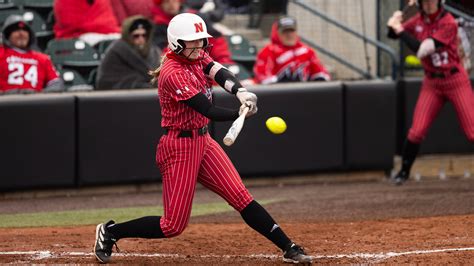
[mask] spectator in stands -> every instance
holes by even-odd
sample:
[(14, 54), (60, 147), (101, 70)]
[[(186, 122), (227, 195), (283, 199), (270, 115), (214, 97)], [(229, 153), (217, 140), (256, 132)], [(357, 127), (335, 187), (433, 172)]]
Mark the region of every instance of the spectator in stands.
[(271, 43), (265, 46), (258, 54), (254, 68), (255, 82), (261, 84), (269, 84), (279, 82), (306, 81), (327, 81), (331, 79), (329, 74), (318, 58), (315, 51), (300, 41), (297, 32), (297, 24), (294, 18), (286, 16), (281, 18), (274, 23), (272, 27), (271, 38)]
[(10, 15), (5, 21), (2, 31), (4, 41), (0, 48), (0, 93), (22, 93), (47, 92), (64, 91), (64, 85), (53, 65), (49, 57), (45, 54), (32, 50), (31, 47), (35, 41), (35, 35), (31, 28), (23, 19), (21, 15)]
[(54, 11), (55, 21), (54, 30), (56, 38), (78, 38), (93, 46), (101, 41), (107, 40), (111, 40), (120, 38), (120, 27), (114, 14), (109, 0), (55, 0), (54, 5)]
[(147, 18), (152, 19), (152, 15), (151, 10), (153, 6), (153, 0), (110, 0), (115, 15), (119, 24), (122, 25), (123, 21), (127, 18), (136, 15), (141, 15)]
[(107, 89), (122, 89), (145, 88), (151, 88), (150, 77), (147, 72), (156, 69), (159, 65), (161, 52), (159, 48), (151, 43), (151, 36), (153, 27), (152, 22), (143, 16), (132, 16), (123, 21), (122, 28), (122, 35), (121, 39), (114, 41), (108, 49), (106, 54), (99, 67), (96, 84), (96, 90)]
[[(183, 3), (184, 0), (153, 0), (155, 4), (152, 10), (154, 23), (155, 23), (154, 40), (155, 44), (164, 50), (168, 46), (167, 35), (167, 28), (170, 20), (176, 15), (183, 12), (194, 13), (203, 18), (207, 25), (212, 25), (212, 21), (219, 21), (223, 18), (224, 12), (220, 10), (221, 4), (211, 1), (213, 2), (200, 1), (200, 3), (193, 1), (191, 5), (195, 8), (190, 8)], [(218, 31), (211, 26), (209, 26), (208, 31), (214, 37), (209, 39), (209, 42), (212, 47), (210, 54), (211, 58), (222, 64), (229, 65), (235, 64), (231, 58), (231, 54), (226, 40), (219, 31)]]
[(154, 4), (152, 9), (153, 21), (155, 25), (154, 30), (153, 41), (159, 48), (163, 50), (167, 47), (168, 43), (167, 38), (167, 28), (169, 23), (173, 17), (183, 11), (182, 0), (153, 0)]

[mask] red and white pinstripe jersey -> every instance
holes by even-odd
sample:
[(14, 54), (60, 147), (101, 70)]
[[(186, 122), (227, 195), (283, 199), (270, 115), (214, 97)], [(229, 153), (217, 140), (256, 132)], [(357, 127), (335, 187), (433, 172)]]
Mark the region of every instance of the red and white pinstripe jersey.
[(414, 36), (418, 40), (422, 41), (428, 38), (432, 38), (442, 43), (443, 47), (438, 48), (434, 53), (426, 57), (422, 60), (422, 64), (425, 71), (432, 72), (447, 72), (454, 67), (461, 68), (459, 55), (458, 52), (458, 39), (457, 41), (458, 28), (457, 23), (451, 14), (447, 13), (443, 8), (434, 17), (423, 15), (420, 12), (403, 24), (405, 30)]
[(162, 120), (160, 125), (164, 128), (178, 129), (185, 130), (200, 128), (208, 124), (210, 120), (182, 102), (191, 98), (200, 92), (204, 93), (212, 102), (212, 88), (213, 80), (204, 74), (204, 68), (213, 61), (207, 54), (202, 59), (194, 61), (188, 60), (170, 51), (165, 55), (167, 58), (163, 64), (158, 81), (158, 92), (161, 109)]

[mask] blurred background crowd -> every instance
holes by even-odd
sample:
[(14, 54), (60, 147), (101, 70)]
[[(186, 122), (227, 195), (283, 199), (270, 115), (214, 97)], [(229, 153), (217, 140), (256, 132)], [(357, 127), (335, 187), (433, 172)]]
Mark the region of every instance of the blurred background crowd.
[[(157, 84), (151, 84), (148, 72), (159, 66), (161, 57), (167, 50), (167, 26), (172, 17), (183, 12), (196, 13), (204, 19), (212, 36), (210, 54), (213, 59), (228, 67), (244, 84), (268, 84), (278, 82), (294, 82), (388, 78), (395, 79), (402, 75), (422, 75), (420, 61), (398, 41), (388, 40), (385, 36), (386, 29), (385, 22), (393, 10), (400, 9), (409, 1), (386, 1), (368, 0), (346, 1), (310, 0), (306, 1), (270, 0), (249, 0), (245, 1), (225, 0), (0, 0), (1, 45), (0, 50), (0, 93), (7, 94), (45, 92), (154, 88)], [(472, 59), (471, 47), (474, 23), (471, 19), (474, 10), (472, 1), (455, 0), (446, 2), (459, 21), (459, 51), (467, 70), (471, 71)], [(282, 63), (276, 59), (289, 50), (302, 52)], [(411, 7), (411, 13), (416, 14), (416, 7)]]

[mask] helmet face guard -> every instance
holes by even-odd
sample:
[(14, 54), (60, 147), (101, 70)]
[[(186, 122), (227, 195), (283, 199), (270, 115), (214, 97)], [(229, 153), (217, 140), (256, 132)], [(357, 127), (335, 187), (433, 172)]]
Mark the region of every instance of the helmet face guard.
[[(183, 51), (187, 49), (191, 49), (192, 50), (187, 57), (183, 54), (183, 52), (180, 52), (182, 56), (189, 60), (199, 60), (204, 58), (205, 56), (210, 54), (212, 50), (213, 46), (212, 44), (206, 44), (206, 42), (203, 42), (203, 46), (202, 47), (198, 47), (192, 48), (184, 47)], [(190, 56), (196, 49), (200, 49), (200, 53), (198, 57), (194, 59), (191, 59)]]
[(206, 25), (202, 18), (197, 15), (189, 13), (183, 13), (176, 15), (170, 22), (167, 31), (168, 45), (171, 50), (177, 54), (181, 53), (185, 49), (186, 49), (184, 41), (191, 41), (203, 39), (204, 43), (203, 48), (210, 46), (207, 38), (213, 37), (208, 34)]

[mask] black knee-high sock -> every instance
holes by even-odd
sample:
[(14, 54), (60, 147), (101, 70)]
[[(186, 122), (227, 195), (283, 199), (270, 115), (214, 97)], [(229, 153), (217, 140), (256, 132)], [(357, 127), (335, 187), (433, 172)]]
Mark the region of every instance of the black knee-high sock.
[(160, 216), (148, 216), (117, 224), (107, 227), (107, 231), (111, 233), (116, 239), (137, 237), (138, 238), (163, 238), (165, 237), (160, 226)]
[(243, 209), (240, 213), (245, 222), (252, 228), (264, 236), (271, 241), (277, 246), (281, 249), (284, 250), (291, 241), (276, 223), (270, 215), (260, 204), (253, 200), (248, 206)]
[(405, 171), (405, 172), (409, 173), (417, 155), (419, 150), (420, 145), (412, 142), (411, 141), (407, 139), (404, 146), (402, 154), (402, 164), (401, 171)]

